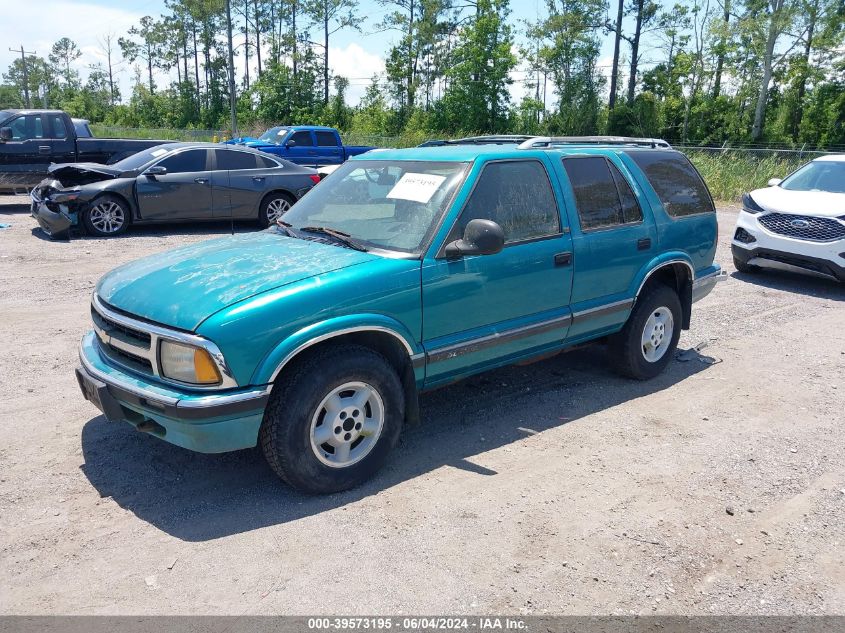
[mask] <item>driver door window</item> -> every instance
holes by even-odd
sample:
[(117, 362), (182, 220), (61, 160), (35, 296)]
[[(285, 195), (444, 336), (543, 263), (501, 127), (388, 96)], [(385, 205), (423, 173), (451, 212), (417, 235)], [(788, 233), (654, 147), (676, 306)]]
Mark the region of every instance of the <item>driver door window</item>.
[(309, 147), (314, 145), (312, 137), (311, 132), (307, 131), (297, 131), (292, 135), (290, 140), (294, 141), (297, 147)]
[(542, 164), (535, 160), (515, 161), (493, 162), (486, 165), (458, 221), (456, 240), (462, 235), (469, 221), (476, 219), (489, 219), (499, 224), (504, 229), (506, 245), (561, 234), (560, 216), (548, 176)]
[(13, 120), (9, 125), (12, 131), (12, 141), (23, 141), (36, 139), (40, 139), (44, 137), (41, 117), (40, 115), (24, 115)]
[(162, 160), (159, 165), (166, 168), (168, 174), (177, 174), (199, 172), (206, 170), (206, 150), (190, 150), (175, 154)]

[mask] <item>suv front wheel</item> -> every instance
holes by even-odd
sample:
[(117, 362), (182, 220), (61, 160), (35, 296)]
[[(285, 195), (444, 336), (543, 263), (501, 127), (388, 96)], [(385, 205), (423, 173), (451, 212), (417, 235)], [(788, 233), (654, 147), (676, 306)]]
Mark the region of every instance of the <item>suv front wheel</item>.
[(298, 363), (275, 387), (265, 414), (260, 434), (260, 443), (266, 459), (274, 472), (294, 488), (309, 493), (331, 493), (354, 487), (371, 477), (381, 466), (399, 438), (404, 416), (404, 393), (397, 373), (385, 358), (370, 348), (356, 345), (339, 345), (319, 352)]
[(638, 299), (630, 316), (622, 330), (611, 337), (610, 347), (615, 367), (619, 373), (632, 378), (642, 380), (650, 379), (661, 373), (671, 360), (679, 340), (682, 322), (680, 301), (676, 292), (666, 285), (654, 285), (644, 291)]

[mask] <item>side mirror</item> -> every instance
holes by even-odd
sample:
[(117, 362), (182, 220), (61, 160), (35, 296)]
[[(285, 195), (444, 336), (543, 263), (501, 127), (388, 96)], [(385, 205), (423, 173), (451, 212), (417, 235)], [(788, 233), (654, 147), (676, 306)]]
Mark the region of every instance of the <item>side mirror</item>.
[(491, 255), (500, 252), (504, 246), (504, 232), (501, 226), (491, 220), (473, 219), (467, 225), (463, 237), (448, 244), (445, 249), (446, 257), (452, 259), (472, 255)]
[(143, 173), (147, 176), (153, 178), (157, 176), (162, 176), (167, 174), (167, 168), (160, 165), (156, 165), (149, 168)]
[(782, 181), (782, 179), (776, 178), (772, 178), (767, 182), (768, 186), (772, 187), (780, 185)]
[(285, 143), (285, 147), (289, 149), (294, 147), (296, 146), (296, 142), (293, 140), (289, 140)]
[(10, 127), (2, 127), (0, 130), (0, 141), (4, 142), (11, 141), (13, 137), (12, 130)]

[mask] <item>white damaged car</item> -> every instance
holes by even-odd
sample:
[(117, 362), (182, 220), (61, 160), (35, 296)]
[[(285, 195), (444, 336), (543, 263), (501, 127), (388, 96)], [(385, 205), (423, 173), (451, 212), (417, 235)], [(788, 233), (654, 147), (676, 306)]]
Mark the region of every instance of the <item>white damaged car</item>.
[(746, 273), (755, 272), (762, 267), (786, 269), (796, 272), (813, 273), (845, 282), (845, 155), (828, 155), (816, 159), (803, 166), (783, 180), (771, 179), (768, 187), (755, 190), (743, 196), (743, 208), (739, 215), (732, 241), (732, 253), (736, 270)]

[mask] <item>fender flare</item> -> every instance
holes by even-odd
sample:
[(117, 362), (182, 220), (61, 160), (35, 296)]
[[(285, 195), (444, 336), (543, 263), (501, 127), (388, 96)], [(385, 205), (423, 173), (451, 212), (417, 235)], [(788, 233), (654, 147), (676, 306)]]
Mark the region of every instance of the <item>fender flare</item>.
[(378, 332), (393, 336), (404, 348), (412, 365), (424, 356), (422, 349), (415, 341), (408, 328), (398, 321), (384, 315), (374, 314), (361, 314), (333, 318), (311, 324), (296, 331), (277, 344), (264, 358), (253, 373), (251, 384), (272, 384), (287, 364), (300, 353), (319, 343), (348, 334), (366, 332)]
[(638, 285), (637, 290), (634, 296), (635, 299), (639, 296), (643, 288), (651, 276), (660, 269), (670, 265), (678, 264), (682, 264), (686, 266), (689, 272), (689, 280), (691, 284), (695, 278), (695, 270), (690, 258), (686, 254), (679, 252), (670, 252), (661, 255), (651, 261), (641, 269), (635, 280)]
[(687, 267), (688, 277), (686, 285), (678, 288), (682, 311), (682, 329), (689, 329), (690, 325), (692, 304), (692, 290), (695, 277), (695, 269), (687, 254), (679, 252), (670, 252), (661, 255), (651, 261), (641, 271), (637, 278), (639, 284), (634, 297), (634, 303), (653, 274), (667, 267), (682, 264)]

